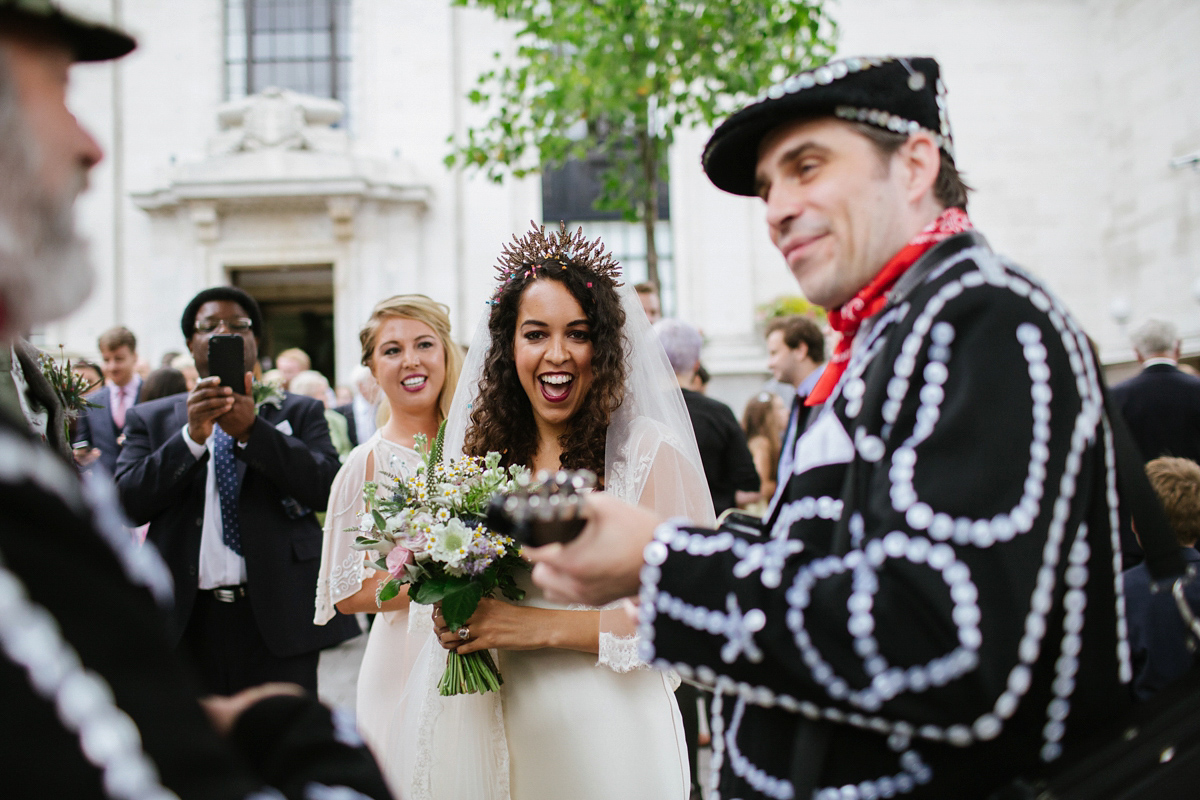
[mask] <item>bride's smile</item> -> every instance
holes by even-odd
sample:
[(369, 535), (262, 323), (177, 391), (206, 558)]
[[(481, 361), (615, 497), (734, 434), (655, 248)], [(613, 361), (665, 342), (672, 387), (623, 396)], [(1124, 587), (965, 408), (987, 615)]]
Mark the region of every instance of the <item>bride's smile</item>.
[(521, 297), (514, 340), (514, 359), (519, 380), (530, 401), (538, 426), (553, 429), (561, 428), (573, 417), (585, 400), (592, 381), (592, 362), (593, 348), (590, 326), (581, 305), (560, 281), (540, 280), (532, 283)]

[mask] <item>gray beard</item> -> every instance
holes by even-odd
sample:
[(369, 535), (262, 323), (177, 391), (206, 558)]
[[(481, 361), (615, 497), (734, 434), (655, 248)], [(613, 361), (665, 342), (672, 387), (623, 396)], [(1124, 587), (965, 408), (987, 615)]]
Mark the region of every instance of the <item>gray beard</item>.
[(0, 333), (6, 338), (23, 333), (33, 326), (43, 324), (65, 316), (80, 307), (90, 294), (96, 281), (85, 242), (75, 230), (74, 202), (86, 179), (81, 167), (77, 184), (61, 197), (52, 197), (41, 184), (38, 169), (40, 155), (23, 122), (15, 98), (0, 95), (0, 173), (6, 177), (0, 184), (0, 292), (7, 312)]

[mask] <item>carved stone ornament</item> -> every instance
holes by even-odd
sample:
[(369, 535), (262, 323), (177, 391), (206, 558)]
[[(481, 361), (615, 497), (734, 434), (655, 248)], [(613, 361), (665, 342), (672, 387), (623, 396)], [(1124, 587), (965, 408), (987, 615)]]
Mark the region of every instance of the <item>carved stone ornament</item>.
[(346, 130), (332, 127), (342, 120), (345, 110), (340, 102), (271, 87), (260, 93), (221, 105), (216, 112), (218, 132), (209, 140), (206, 158), (172, 167), (165, 182), (155, 188), (130, 193), (135, 204), (152, 214), (172, 214), (183, 208), (200, 243), (215, 244), (221, 237), (220, 217), (238, 213), (287, 210), (328, 213), (334, 238), (342, 243), (354, 238), (354, 219), (364, 202), (410, 205), (423, 211), (431, 195), (429, 185), (419, 182), (412, 165), (398, 159), (379, 159), (356, 156)]

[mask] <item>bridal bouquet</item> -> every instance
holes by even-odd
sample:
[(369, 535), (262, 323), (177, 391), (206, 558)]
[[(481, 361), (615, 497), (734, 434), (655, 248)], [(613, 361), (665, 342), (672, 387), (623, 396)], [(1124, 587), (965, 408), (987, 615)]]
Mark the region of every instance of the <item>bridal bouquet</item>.
[[(445, 422), (430, 447), (424, 436), (417, 435), (416, 449), (423, 459), (412, 476), (385, 475), (386, 480), (364, 484), (365, 506), (354, 547), (379, 554), (372, 565), (390, 576), (379, 588), (376, 601), (380, 604), (397, 596), (405, 583), (412, 601), (424, 604), (441, 603), (441, 612), (449, 628), (458, 629), (465, 625), (484, 596), (491, 596), (498, 590), (511, 600), (521, 600), (525, 592), (516, 585), (517, 571), (529, 569), (513, 539), (489, 531), (483, 522), (488, 503), (496, 493), (509, 492), (528, 479), (527, 471), (520, 467), (500, 468), (500, 453), (489, 453), (485, 458), (465, 457), (441, 464)], [(503, 680), (487, 649), (461, 656), (451, 651), (438, 689), (443, 696), (498, 690)]]

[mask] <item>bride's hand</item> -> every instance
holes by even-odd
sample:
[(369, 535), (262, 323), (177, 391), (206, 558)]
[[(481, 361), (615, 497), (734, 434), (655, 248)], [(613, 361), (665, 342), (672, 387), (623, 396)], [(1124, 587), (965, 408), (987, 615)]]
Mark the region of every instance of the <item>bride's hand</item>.
[(543, 609), (518, 606), (492, 598), (483, 598), (465, 626), (470, 636), (464, 640), (456, 630), (449, 629), (441, 613), (440, 605), (434, 605), (433, 620), (438, 638), (443, 648), (463, 654), (489, 648), (523, 650), (545, 647), (544, 634), (536, 620), (537, 613)]
[(464, 639), (455, 631), (447, 627), (439, 606), (435, 605), (433, 612), (435, 632), (442, 647), (462, 655), (485, 649), (526, 650), (553, 647), (591, 652), (597, 652), (598, 624), (596, 612), (547, 609), (516, 605), (492, 598), (483, 598), (475, 612), (466, 623), (468, 638)]

